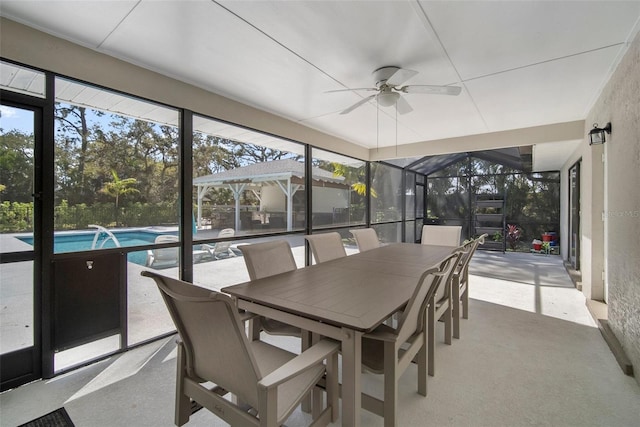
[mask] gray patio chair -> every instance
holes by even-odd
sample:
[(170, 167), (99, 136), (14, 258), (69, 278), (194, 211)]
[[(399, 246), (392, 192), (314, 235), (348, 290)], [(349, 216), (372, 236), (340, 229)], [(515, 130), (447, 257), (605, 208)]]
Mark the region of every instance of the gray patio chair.
[[(236, 254), (231, 248), (232, 241), (224, 241), (220, 242), (216, 242), (214, 245), (204, 244), (202, 246), (202, 248), (207, 251), (210, 256), (215, 259), (227, 258), (236, 256)], [(232, 237), (235, 235), (235, 230), (231, 228), (227, 228), (221, 230), (218, 234), (217, 238)]]
[[(288, 242), (284, 240), (278, 240), (239, 246), (243, 254), (244, 260), (249, 274), (250, 280), (255, 280), (290, 271), (296, 270), (297, 266), (290, 246)], [(287, 335), (301, 337), (301, 329), (276, 320), (259, 317), (250, 320), (250, 336), (254, 339), (258, 339), (260, 330), (264, 330), (268, 333), (278, 335)]]
[(422, 227), (421, 244), (452, 246), (456, 247), (460, 245), (461, 231), (462, 227), (460, 226), (425, 225)]
[(452, 313), (453, 319), (453, 337), (460, 339), (460, 303), (462, 303), (462, 318), (468, 319), (469, 291), (469, 264), (479, 245), (484, 244), (484, 240), (489, 234), (484, 234), (473, 240), (468, 242), (459, 248), (462, 253), (460, 262), (453, 274), (452, 281), (452, 293), (453, 309)]
[[(280, 426), (292, 413), (309, 391), (315, 394), (313, 411), (314, 425), (324, 425), (337, 420), (338, 389), (337, 362), (339, 342), (323, 339), (298, 356), (261, 341), (248, 341), (234, 301), (227, 295), (199, 287), (187, 282), (159, 275), (149, 271), (143, 271), (142, 275), (154, 279), (160, 291), (180, 336), (178, 343), (175, 424), (180, 426), (188, 422), (192, 411), (192, 400), (204, 407), (231, 425)], [(321, 411), (321, 390), (316, 386), (326, 374), (327, 406)], [(228, 401), (224, 396), (230, 392), (236, 398)]]
[(305, 238), (309, 243), (314, 258), (316, 263), (320, 263), (347, 256), (340, 234), (336, 232), (332, 232), (328, 233), (324, 233), (311, 235), (306, 235)]
[(453, 264), (440, 265), (441, 271), (446, 269), (447, 274), (439, 277), (437, 287), (432, 299), (429, 304), (428, 311), (428, 327), (429, 331), (428, 348), (428, 369), (430, 377), (435, 375), (435, 328), (439, 320), (444, 321), (444, 340), (446, 344), (451, 345), (452, 341), (452, 308), (453, 304), (451, 291), (453, 274), (460, 261), (462, 253), (455, 249), (451, 256), (446, 259)]
[(400, 377), (413, 360), (418, 363), (418, 393), (427, 396), (427, 353), (428, 331), (426, 316), (427, 304), (432, 303), (439, 284), (449, 276), (455, 264), (459, 258), (459, 254), (452, 254), (438, 265), (428, 269), (422, 274), (410, 299), (400, 316), (397, 328), (382, 324), (370, 333), (364, 335), (362, 341), (362, 362), (365, 369), (372, 372), (384, 375), (384, 398), (382, 402), (371, 396), (363, 394), (363, 405), (373, 410), (384, 417), (384, 427), (395, 426), (397, 421), (398, 382)]
[(354, 237), (357, 245), (360, 252), (364, 252), (373, 249), (378, 248), (380, 244), (376, 231), (372, 228), (366, 228), (362, 229), (357, 229), (349, 230)]
[[(179, 247), (172, 247), (170, 248), (163, 248), (147, 250), (147, 257), (145, 262), (145, 266), (150, 267), (170, 267), (178, 265), (179, 261)], [(162, 243), (177, 242), (179, 241), (179, 237), (175, 235), (160, 235), (155, 238), (155, 243)], [(200, 261), (207, 253), (207, 251), (203, 249), (193, 249), (193, 261), (196, 262)]]

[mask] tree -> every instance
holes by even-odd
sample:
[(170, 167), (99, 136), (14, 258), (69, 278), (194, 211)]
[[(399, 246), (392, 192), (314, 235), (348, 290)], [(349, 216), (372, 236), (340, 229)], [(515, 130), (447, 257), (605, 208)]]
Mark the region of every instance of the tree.
[[(352, 189), (360, 196), (366, 196), (367, 186), (364, 180), (365, 177), (363, 167), (356, 168), (340, 163), (334, 162), (332, 164), (334, 177), (344, 177), (346, 182), (350, 183)], [(375, 189), (371, 188), (371, 196), (374, 198), (378, 198)]]
[(104, 115), (103, 112), (82, 107), (58, 102), (54, 107), (54, 114), (57, 125), (56, 129), (57, 133), (56, 139), (57, 147), (56, 154), (57, 174), (59, 184), (66, 182), (71, 183), (71, 187), (66, 187), (67, 191), (59, 195), (63, 198), (67, 198), (74, 203), (85, 202), (85, 196), (92, 193), (85, 171), (90, 144), (94, 135), (99, 135), (96, 130), (89, 127), (89, 117), (98, 118)]
[(1, 198), (14, 202), (30, 202), (32, 199), (33, 188), (34, 146), (33, 135), (28, 135), (16, 130), (0, 134), (0, 183), (5, 187)]
[(240, 166), (245, 166), (251, 164), (259, 163), (276, 160), (292, 158), (298, 161), (301, 157), (290, 152), (278, 150), (263, 146), (256, 145), (248, 143), (242, 143), (235, 141), (227, 141), (233, 145), (231, 150), (233, 154), (240, 162)]
[(121, 195), (133, 194), (134, 193), (139, 193), (139, 190), (138, 190), (132, 186), (137, 184), (136, 178), (130, 178), (120, 179), (115, 170), (112, 170), (113, 181), (105, 183), (103, 187), (100, 191), (101, 192), (115, 198), (115, 217), (116, 227), (118, 224), (118, 217), (119, 199)]

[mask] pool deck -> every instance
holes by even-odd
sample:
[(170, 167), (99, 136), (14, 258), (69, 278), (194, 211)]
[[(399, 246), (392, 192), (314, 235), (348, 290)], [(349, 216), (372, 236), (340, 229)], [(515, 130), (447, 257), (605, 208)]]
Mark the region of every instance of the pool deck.
[[(33, 279), (32, 261), (3, 264), (0, 270), (1, 285), (0, 290), (0, 353), (5, 353), (31, 345), (33, 326), (32, 304), (33, 298), (32, 277)], [(143, 270), (153, 270), (170, 277), (178, 277), (179, 271), (177, 266), (158, 269), (153, 269), (127, 261), (127, 341), (130, 346), (174, 330), (173, 324), (153, 280), (140, 276)], [(193, 266), (194, 283), (202, 287), (218, 291), (223, 287), (244, 282), (249, 280), (244, 260), (236, 246), (273, 239), (273, 237), (258, 237), (237, 241), (231, 247), (236, 249), (237, 256), (217, 260), (205, 258)], [(65, 369), (75, 365), (81, 361), (117, 350), (120, 344), (116, 336), (90, 344), (56, 353), (55, 358), (56, 370)], [(304, 235), (283, 235), (276, 238), (287, 240), (290, 244), (298, 267), (303, 267), (305, 263)], [(30, 251), (33, 247), (11, 235), (0, 235), (0, 252)], [(206, 233), (198, 232), (198, 237), (206, 238), (217, 236), (217, 230), (206, 230)], [(348, 254), (357, 252), (356, 245), (345, 247)]]

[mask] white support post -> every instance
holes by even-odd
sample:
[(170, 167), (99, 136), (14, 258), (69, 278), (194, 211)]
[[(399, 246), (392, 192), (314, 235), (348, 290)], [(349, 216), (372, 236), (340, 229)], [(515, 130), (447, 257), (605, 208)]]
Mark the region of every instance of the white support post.
[(234, 197), (235, 203), (235, 231), (241, 230), (240, 211), (240, 196), (244, 190), (247, 184), (229, 184), (229, 188), (232, 192)]
[(291, 231), (292, 230), (293, 216), (292, 195), (291, 179), (290, 176), (287, 180), (287, 231)]
[(199, 230), (202, 226), (202, 204), (204, 197), (210, 188), (210, 186), (208, 185), (198, 185), (197, 188), (197, 227)]
[(286, 186), (280, 181), (274, 181), (284, 193), (286, 198), (287, 222), (287, 231), (291, 231), (293, 228), (293, 197), (296, 192), (303, 186), (299, 184), (292, 185), (291, 181), (291, 177), (288, 177)]

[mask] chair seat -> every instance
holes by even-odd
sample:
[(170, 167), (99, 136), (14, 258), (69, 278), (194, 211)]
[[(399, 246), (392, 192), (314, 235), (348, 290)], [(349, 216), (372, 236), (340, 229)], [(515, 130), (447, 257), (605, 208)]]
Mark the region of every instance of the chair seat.
[(300, 328), (278, 321), (273, 319), (269, 319), (263, 317), (262, 316), (260, 320), (262, 328), (268, 333), (275, 335), (301, 336), (301, 332)]

